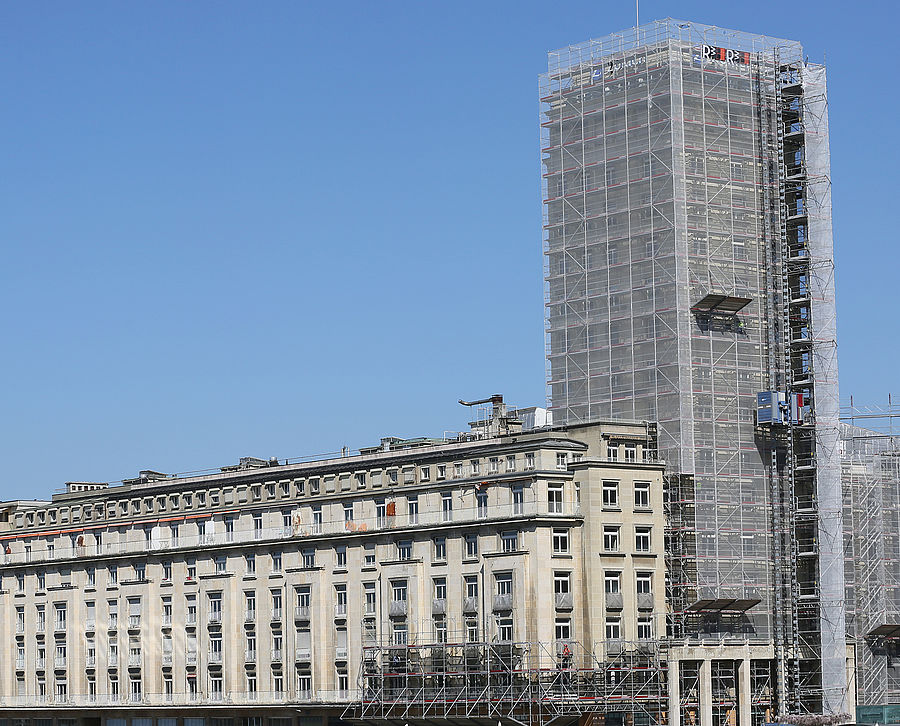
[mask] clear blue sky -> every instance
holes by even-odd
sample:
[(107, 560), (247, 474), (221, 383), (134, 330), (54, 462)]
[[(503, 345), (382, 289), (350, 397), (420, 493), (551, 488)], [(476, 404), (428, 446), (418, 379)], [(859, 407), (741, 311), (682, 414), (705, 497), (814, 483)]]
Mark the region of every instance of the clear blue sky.
[[(0, 313), (4, 345), (0, 365), (0, 498), (44, 497), (67, 480), (117, 480), (146, 468), (176, 472), (228, 464), (245, 455), (288, 457), (372, 444), (382, 435), (432, 435), (465, 427), (466, 413), (455, 400), (501, 392), (518, 405), (544, 401), (537, 75), (545, 68), (546, 51), (633, 25), (633, 3), (545, 2), (493, 3), (8, 2), (0, 5), (0, 131), (2, 135)], [(898, 261), (896, 179), (898, 160), (898, 11), (895, 3), (766, 2), (643, 2), (642, 21), (669, 16), (802, 40), (811, 59), (829, 62), (842, 397), (880, 402), (900, 390), (896, 377)]]

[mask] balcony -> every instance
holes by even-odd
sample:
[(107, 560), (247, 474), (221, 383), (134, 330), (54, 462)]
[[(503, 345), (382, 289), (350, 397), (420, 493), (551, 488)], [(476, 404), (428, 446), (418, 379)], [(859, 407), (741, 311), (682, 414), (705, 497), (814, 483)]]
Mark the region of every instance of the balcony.
[(654, 598), (652, 593), (637, 593), (637, 610), (648, 610), (652, 611), (654, 608)]
[(282, 621), (282, 607), (277, 607), (272, 610), (271, 618), (272, 622), (278, 622)]
[(15, 631), (17, 634), (21, 634), (25, 632), (25, 626), (24, 622), (17, 622), (15, 627)]
[(506, 612), (512, 610), (513, 603), (511, 594), (498, 594), (493, 596), (493, 612)]
[(606, 610), (623, 610), (623, 597), (621, 592), (605, 592)]
[(16, 661), (16, 669), (19, 670), (24, 670), (25, 666), (25, 659), (23, 658), (17, 658)]
[(335, 648), (335, 661), (346, 661), (348, 657), (348, 649), (345, 647), (341, 647), (339, 646)]
[(209, 651), (207, 662), (210, 664), (221, 664), (223, 659), (221, 651)]
[(250, 649), (244, 651), (244, 663), (257, 663), (257, 654), (256, 650), (248, 650)]
[(335, 618), (340, 619), (346, 619), (347, 615), (347, 603), (339, 603), (334, 606), (334, 612)]
[[(36, 659), (35, 666), (36, 671), (44, 671), (46, 667), (46, 659), (41, 657)], [(86, 667), (93, 667), (90, 665), (86, 664)]]
[(46, 628), (46, 624), (44, 621), (40, 621), (36, 624), (35, 631), (37, 633), (44, 633)]
[(295, 621), (305, 622), (310, 620), (310, 607), (303, 605), (297, 605), (294, 612)]
[(477, 614), (479, 605), (477, 597), (465, 597), (463, 600), (463, 614)]
[(142, 666), (142, 654), (138, 653), (133, 653), (129, 655), (129, 662), (128, 664), (130, 668), (138, 668)]
[(54, 665), (55, 669), (65, 669), (67, 666), (67, 656), (56, 656), (54, 659)]
[(298, 663), (309, 663), (311, 660), (311, 648), (297, 648), (295, 654), (295, 661)]
[(112, 614), (109, 617), (107, 627), (108, 631), (114, 631), (118, 629), (118, 620), (116, 615)]
[(95, 632), (95, 619), (88, 619), (85, 623), (85, 632)]
[(186, 615), (185, 624), (192, 627), (197, 625), (197, 616), (196, 612), (191, 612), (189, 611)]
[(186, 665), (196, 665), (198, 659), (197, 652), (188, 651), (186, 654)]
[(172, 614), (163, 614), (161, 621), (161, 628), (170, 628), (172, 625)]
[(59, 633), (65, 633), (67, 630), (67, 621), (61, 621), (57, 620), (54, 625), (54, 632)]
[(141, 622), (141, 615), (130, 615), (128, 622), (128, 628), (131, 630), (135, 630), (140, 628)]
[(401, 601), (391, 601), (389, 608), (389, 617), (405, 617), (408, 613), (408, 603), (405, 599)]
[(207, 621), (209, 625), (215, 625), (213, 626), (221, 625), (222, 621), (222, 611), (213, 611), (208, 614), (208, 619)]
[(280, 649), (272, 649), (271, 654), (271, 663), (281, 663), (283, 660), (283, 651)]
[(432, 615), (445, 615), (447, 611), (447, 603), (446, 598), (434, 598), (432, 601)]
[(255, 623), (257, 616), (255, 608), (254, 610), (249, 610), (245, 611), (244, 622), (247, 623)]
[(555, 593), (555, 606), (556, 610), (573, 610), (573, 594), (570, 592), (562, 592), (560, 593)]
[(164, 652), (162, 655), (162, 666), (171, 666), (173, 663), (173, 656), (172, 652)]

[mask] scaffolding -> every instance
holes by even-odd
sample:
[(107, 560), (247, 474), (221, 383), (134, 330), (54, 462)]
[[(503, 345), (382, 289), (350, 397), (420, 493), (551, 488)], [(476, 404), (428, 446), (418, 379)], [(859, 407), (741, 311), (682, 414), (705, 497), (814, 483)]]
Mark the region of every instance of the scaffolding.
[[(673, 637), (703, 639), (699, 628), (722, 627), (718, 634), (771, 639), (775, 646), (774, 692), (780, 712), (843, 712), (847, 695), (835, 325), (827, 109), (824, 67), (806, 63), (800, 43), (669, 19), (553, 51), (540, 82), (544, 208), (545, 294), (548, 395), (556, 422), (619, 418), (657, 421), (660, 458), (667, 462), (666, 548)], [(776, 391), (801, 401), (798, 414), (779, 426), (757, 427), (753, 414), (757, 392)], [(738, 618), (719, 616), (738, 602), (746, 608)]]
[(361, 701), (348, 708), (343, 718), (365, 721), (388, 720), (402, 723), (480, 721), (493, 725), (499, 720), (532, 726), (573, 721), (590, 714), (605, 716), (605, 724), (638, 724), (649, 726), (666, 723), (667, 699), (666, 664), (658, 641), (605, 641), (593, 653), (572, 639), (550, 642), (460, 642), (398, 644), (384, 642), (364, 644), (359, 679)]
[(857, 703), (861, 706), (874, 707), (900, 704), (900, 406), (893, 405), (885, 408), (847, 408), (843, 411), (841, 431), (842, 477), (845, 504), (844, 523), (846, 534), (846, 580), (852, 597), (848, 598), (848, 632), (854, 640), (856, 649)]

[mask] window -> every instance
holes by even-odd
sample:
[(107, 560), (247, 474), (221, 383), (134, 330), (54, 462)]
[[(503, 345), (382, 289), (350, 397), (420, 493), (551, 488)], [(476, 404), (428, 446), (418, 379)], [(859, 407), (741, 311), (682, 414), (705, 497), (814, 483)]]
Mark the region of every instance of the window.
[(480, 473), (480, 460), (470, 460), (471, 472), (473, 476), (478, 476)]
[(374, 582), (366, 582), (364, 585), (364, 607), (365, 615), (374, 615), (376, 612), (376, 586)]
[(452, 500), (452, 493), (448, 492), (441, 493), (441, 502), (442, 522), (451, 522), (453, 517), (452, 513), (453, 509)]
[(392, 601), (397, 602), (407, 602), (407, 580), (395, 580), (391, 581), (392, 595)]
[(497, 624), (498, 640), (502, 642), (508, 642), (513, 640), (513, 621), (511, 617), (501, 617), (497, 619)]
[(635, 527), (635, 552), (650, 552), (651, 546), (651, 527)]
[(466, 620), (466, 638), (467, 642), (477, 642), (479, 639), (478, 619), (470, 618)]
[(375, 499), (376, 521), (376, 527), (381, 528), (385, 527), (387, 525), (386, 504), (385, 499)]
[(464, 577), (465, 593), (466, 598), (470, 598), (477, 599), (479, 591), (478, 584), (478, 575), (467, 575)]
[(96, 571), (94, 567), (87, 567), (86, 570), (86, 583), (88, 587), (94, 587), (96, 584)]
[(55, 606), (55, 631), (65, 631), (67, 624), (67, 613), (66, 604), (62, 603), (57, 603)]
[(422, 466), (420, 469), (420, 481), (424, 483), (430, 481), (430, 467), (426, 466)]
[(637, 448), (635, 443), (629, 443), (624, 445), (624, 460), (627, 462), (635, 462), (637, 459), (636, 454)]
[(419, 518), (419, 504), (417, 496), (411, 496), (407, 498), (407, 502), (409, 525), (418, 524)]
[(118, 576), (117, 566), (113, 565), (108, 567), (108, 586), (114, 586), (118, 583), (117, 574)]
[(170, 582), (172, 578), (172, 563), (169, 561), (164, 561), (162, 564), (162, 580), (165, 582)]
[(637, 622), (637, 638), (640, 640), (648, 640), (652, 639), (652, 621), (650, 616), (639, 616)]
[(343, 503), (343, 510), (344, 522), (347, 523), (353, 522), (354, 518), (354, 514), (353, 503)]
[(513, 485), (511, 491), (512, 496), (513, 512), (514, 515), (520, 515), (524, 513), (524, 491), (522, 485)]
[(555, 622), (555, 636), (557, 640), (571, 640), (571, 623), (569, 618), (557, 618)]
[(500, 534), (501, 544), (501, 551), (506, 552), (514, 552), (518, 550), (518, 530), (505, 530)]
[(619, 494), (618, 490), (619, 486), (619, 481), (604, 480), (602, 484), (602, 505), (606, 508), (617, 508), (619, 505)]
[(565, 470), (568, 468), (567, 461), (567, 454), (563, 453), (557, 453), (556, 458), (556, 468), (560, 470)]
[(488, 493), (485, 491), (478, 491), (476, 495), (477, 509), (477, 514), (478, 518), (483, 518), (488, 516)]
[(186, 624), (195, 624), (197, 621), (197, 612), (196, 595), (191, 594), (186, 596)]
[(444, 561), (447, 559), (446, 542), (446, 537), (435, 537), (433, 541), (434, 543), (434, 560), (439, 561)]
[(245, 557), (246, 572), (249, 574), (254, 574), (256, 571), (256, 558), (255, 554), (246, 554)]
[(495, 573), (494, 579), (495, 577), (496, 594), (499, 596), (512, 596), (512, 572), (506, 572), (504, 573)]
[(616, 616), (614, 617), (607, 617), (605, 624), (605, 634), (607, 640), (621, 640), (621, 621), (620, 617)]
[(515, 455), (508, 455), (506, 458), (506, 472), (512, 472), (516, 471), (516, 459)]
[(335, 588), (335, 616), (346, 616), (347, 612), (347, 589), (346, 584), (338, 584), (334, 586)]
[(491, 457), (489, 460), (489, 473), (494, 474), (499, 473), (499, 458), (495, 457)]
[(615, 594), (621, 592), (621, 573), (616, 571), (606, 571), (604, 574), (604, 589), (607, 594)]
[(322, 506), (316, 505), (313, 509), (313, 534), (322, 534)]
[(561, 528), (554, 528), (552, 534), (552, 544), (554, 554), (564, 554), (569, 552), (569, 530)]
[(168, 626), (172, 624), (172, 600), (171, 596), (162, 596), (162, 623), (164, 626)]
[(607, 446), (607, 460), (612, 461), (617, 461), (619, 448), (616, 444), (609, 443)]
[(215, 557), (215, 573), (225, 573), (226, 571), (227, 559), (225, 555), (220, 555)]
[(437, 479), (442, 480), (446, 478), (446, 469), (447, 469), (446, 465), (437, 465)]
[(187, 580), (195, 580), (197, 576), (196, 569), (196, 562), (193, 560), (188, 560), (186, 567), (186, 574)]
[(637, 594), (652, 594), (652, 573), (640, 572), (636, 574), (636, 590)]
[(635, 509), (650, 509), (650, 482), (645, 482), (634, 482), (634, 505)]
[(366, 473), (356, 473), (355, 477), (357, 485), (357, 488), (362, 489), (366, 488)]
[(570, 572), (554, 572), (554, 593), (558, 595), (567, 594), (571, 592)]
[(230, 516), (224, 518), (225, 538), (226, 542), (234, 542), (234, 518)]
[(209, 593), (208, 597), (209, 613), (208, 622), (213, 623), (218, 623), (222, 622), (222, 597), (221, 593)]
[(309, 569), (315, 567), (315, 550), (311, 548), (306, 549), (302, 550), (302, 567)]
[(447, 596), (447, 586), (445, 577), (437, 577), (433, 579), (434, 593), (434, 598), (438, 600), (446, 600)]
[(262, 538), (263, 534), (263, 520), (262, 513), (253, 513), (253, 529), (254, 539), (258, 540)]
[(524, 466), (525, 470), (531, 470), (535, 469), (535, 455), (532, 451), (525, 454), (525, 462)]
[(340, 546), (335, 548), (335, 555), (336, 567), (344, 570), (347, 566), (347, 551), (345, 546)]
[(465, 553), (467, 558), (474, 558), (478, 556), (478, 536), (475, 534), (467, 534), (465, 537)]
[(297, 695), (300, 700), (308, 700), (311, 698), (312, 688), (312, 675), (308, 672), (298, 672), (297, 681)]
[(412, 540), (399, 540), (397, 543), (397, 556), (398, 560), (408, 560), (412, 559)]
[(446, 618), (442, 616), (434, 618), (434, 626), (435, 638), (437, 643), (447, 643), (447, 625)]
[(223, 701), (223, 679), (219, 676), (210, 676), (210, 699), (213, 701)]
[(454, 464), (454, 476), (457, 478), (463, 478), (463, 465), (460, 461)]
[(604, 526), (603, 531), (603, 545), (604, 551), (611, 552), (619, 552), (619, 526)]
[(563, 484), (557, 484), (548, 486), (548, 511), (551, 513), (563, 513)]
[(272, 610), (273, 619), (280, 619), (282, 615), (283, 598), (282, 589), (275, 589), (270, 591), (271, 594)]
[(394, 621), (392, 627), (392, 643), (395, 645), (407, 645), (407, 624), (403, 621)]
[(375, 544), (367, 542), (364, 547), (364, 566), (374, 566), (376, 562), (376, 555)]
[(389, 485), (396, 485), (398, 482), (398, 477), (399, 475), (397, 470), (389, 470), (388, 473)]

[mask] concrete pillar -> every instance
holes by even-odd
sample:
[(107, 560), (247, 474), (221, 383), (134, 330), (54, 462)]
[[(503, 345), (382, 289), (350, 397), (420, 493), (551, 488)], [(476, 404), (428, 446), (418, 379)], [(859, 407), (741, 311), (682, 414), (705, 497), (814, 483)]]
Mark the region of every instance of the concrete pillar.
[(680, 703), (680, 675), (679, 662), (676, 660), (670, 660), (668, 664), (668, 726), (680, 726), (681, 722)]
[(751, 722), (751, 662), (749, 656), (739, 661), (738, 686), (739, 722), (740, 726), (750, 726)]
[(712, 703), (711, 668), (711, 660), (705, 659), (700, 662), (700, 726), (713, 726)]

